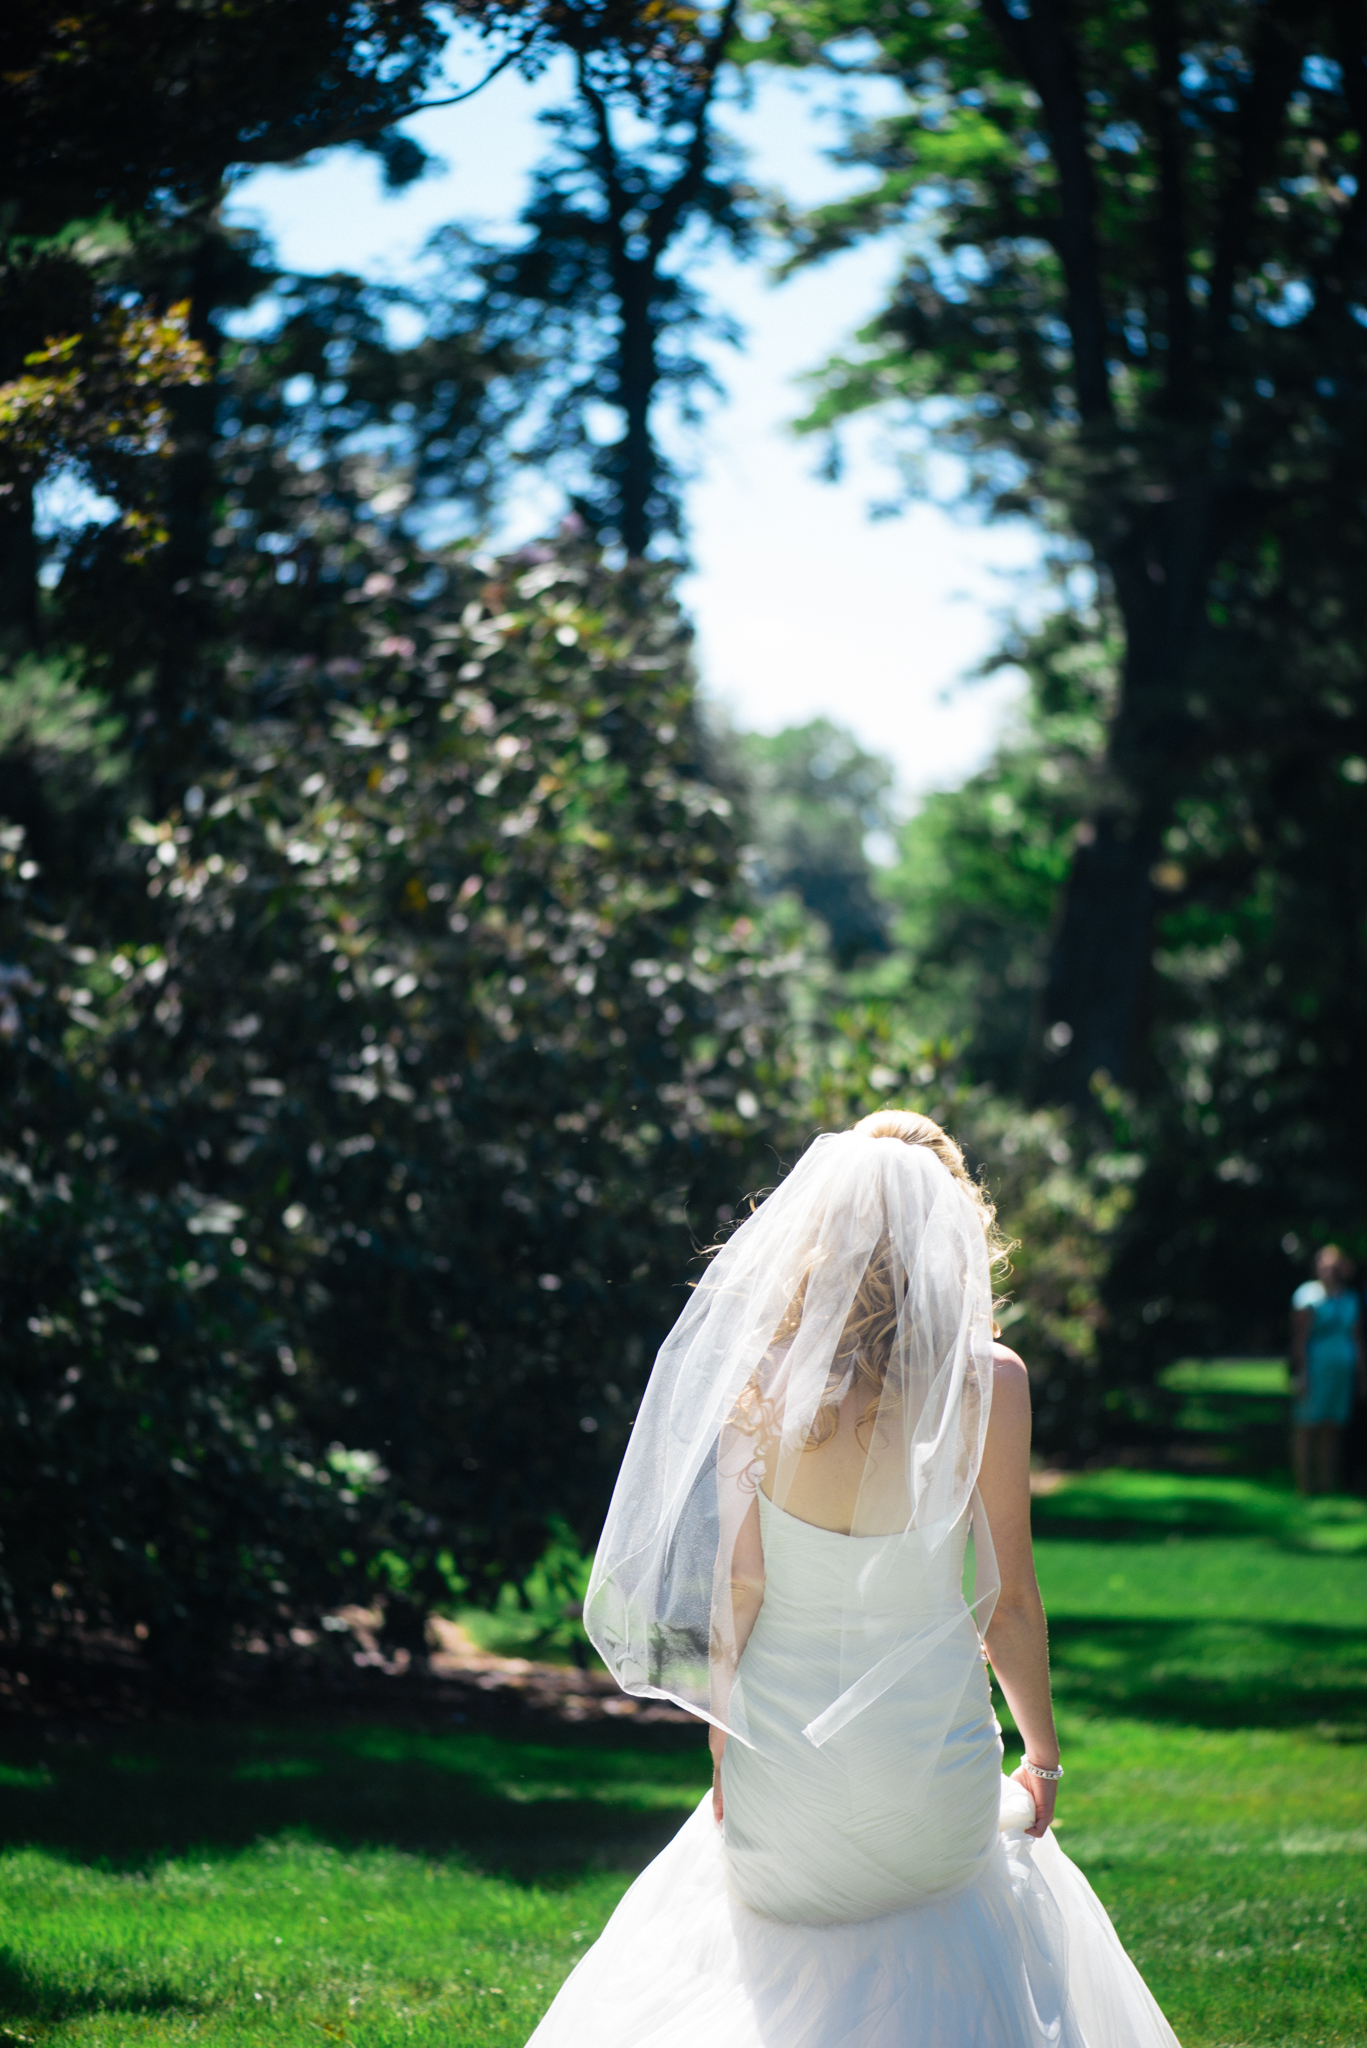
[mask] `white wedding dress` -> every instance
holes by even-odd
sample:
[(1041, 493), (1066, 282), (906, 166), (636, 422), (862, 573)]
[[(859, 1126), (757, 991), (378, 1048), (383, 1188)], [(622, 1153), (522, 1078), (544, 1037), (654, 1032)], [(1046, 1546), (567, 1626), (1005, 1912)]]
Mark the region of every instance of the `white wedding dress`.
[[(1022, 1833), (1035, 1817), (1028, 1793), (1001, 1774), (1002, 1740), (992, 1712), (979, 1637), (961, 1591), (968, 1516), (932, 1556), (891, 1538), (844, 1536), (796, 1519), (760, 1495), (765, 1596), (737, 1672), (753, 1747), (729, 1740), (723, 1760), (724, 1829), (713, 1820), (710, 1793), (624, 1897), (600, 1939), (575, 1967), (532, 2039), (532, 2048), (1175, 2048), (1175, 2038), (1085, 1879), (1049, 1835), (1037, 1842)], [(912, 1670), (819, 1748), (801, 1731), (851, 1681), (850, 1590), (858, 1584), (856, 1661), (869, 1671), (905, 1635), (910, 1611), (923, 1649)]]

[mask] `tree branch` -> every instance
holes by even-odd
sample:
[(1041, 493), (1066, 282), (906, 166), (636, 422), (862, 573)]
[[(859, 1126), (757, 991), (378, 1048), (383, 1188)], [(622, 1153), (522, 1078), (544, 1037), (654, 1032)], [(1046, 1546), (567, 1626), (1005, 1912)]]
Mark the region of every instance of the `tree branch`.
[(1089, 150), (1086, 102), (1080, 80), (1075, 43), (1065, 23), (1059, 0), (1035, 0), (1028, 17), (1016, 18), (1002, 0), (983, 0), (983, 12), (1039, 97), (1061, 194), (1057, 248), (1064, 270), (1078, 403), (1084, 423), (1108, 422), (1113, 412), (1107, 363), (1107, 323), (1096, 229), (1096, 184)]
[(412, 106), (402, 116), (394, 117), (406, 119), (418, 113), (461, 104), (480, 93), (499, 75), (528, 51), (535, 40), (538, 29), (534, 28), (497, 60), (475, 84), (446, 98), (422, 101)]
[(737, 17), (739, 0), (728, 0), (717, 28), (707, 43), (689, 88), (670, 101), (670, 127), (686, 120), (690, 131), (676, 175), (660, 189), (650, 180), (652, 202), (640, 228), (645, 247), (633, 254), (627, 223), (639, 204), (638, 192), (623, 174), (623, 160), (615, 141), (607, 95), (594, 80), (585, 56), (578, 59), (577, 84), (581, 104), (587, 109), (595, 139), (594, 155), (606, 217), (601, 223), (619, 319), (614, 400), (624, 415), (624, 432), (615, 452), (617, 471), (614, 482), (621, 540), (630, 558), (644, 556), (651, 536), (652, 499), (662, 471), (650, 427), (650, 413), (660, 376), (657, 347), (660, 306), (672, 286), (660, 276), (660, 262), (707, 178), (711, 145), (709, 114)]
[(1190, 376), (1192, 361), (1192, 312), (1188, 287), (1187, 232), (1184, 182), (1185, 152), (1181, 113), (1180, 59), (1181, 43), (1180, 0), (1151, 0), (1149, 12), (1156, 59), (1159, 180), (1158, 269), (1166, 306), (1168, 356), (1167, 367), (1168, 396), (1174, 410), (1184, 410), (1190, 402)]
[(586, 57), (580, 53), (576, 63), (578, 92), (589, 109), (597, 137), (602, 170), (609, 225), (613, 232), (615, 261), (619, 242), (625, 252), (622, 225), (630, 206), (620, 173), (620, 159), (612, 132), (610, 115), (604, 94), (593, 82)]
[[(646, 235), (649, 265), (653, 268), (668, 247), (685, 209), (694, 199), (706, 173), (710, 140), (708, 117), (738, 13), (739, 0), (728, 0), (715, 35), (709, 40), (699, 73), (702, 81), (691, 110), (692, 130), (681, 171), (649, 214)], [(616, 231), (631, 207), (619, 174), (619, 158), (611, 132), (610, 114), (604, 93), (593, 81), (585, 59), (581, 55), (577, 65), (579, 94), (590, 110), (603, 158), (606, 197), (610, 224)]]
[(648, 232), (652, 258), (658, 259), (672, 238), (684, 209), (693, 201), (706, 173), (710, 146), (709, 115), (727, 49), (735, 29), (739, 0), (728, 0), (715, 33), (709, 42), (702, 68), (702, 82), (695, 107), (692, 133), (681, 172), (651, 216)]
[(1272, 0), (1262, 13), (1254, 45), (1252, 78), (1239, 106), (1237, 159), (1221, 205), (1214, 247), (1209, 316), (1213, 350), (1217, 355), (1228, 333), (1238, 272), (1249, 262), (1251, 236), (1257, 197), (1273, 167), (1282, 136), (1284, 111), (1300, 72), (1310, 15), (1302, 0)]
[[(530, 51), (543, 25), (538, 21), (496, 61), (475, 84), (452, 95), (435, 99), (421, 98), (326, 128), (313, 135), (299, 134), (297, 156), (364, 141), (399, 123), (424, 112), (461, 104), (484, 90), (491, 82)], [(281, 140), (278, 134), (263, 139), (256, 149), (244, 154), (239, 160), (243, 162), (275, 162), (281, 160)]]
[(1357, 189), (1350, 199), (1330, 256), (1316, 282), (1316, 315), (1332, 300), (1332, 311), (1342, 314), (1360, 283), (1367, 249), (1367, 26), (1358, 0), (1333, 0), (1334, 42), (1352, 127), (1357, 137), (1356, 162)]

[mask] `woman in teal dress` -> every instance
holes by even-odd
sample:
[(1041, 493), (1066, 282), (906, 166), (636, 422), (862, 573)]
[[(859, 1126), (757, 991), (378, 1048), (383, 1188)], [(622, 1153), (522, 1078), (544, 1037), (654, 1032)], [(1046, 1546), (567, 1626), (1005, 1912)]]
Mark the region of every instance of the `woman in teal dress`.
[(1333, 1492), (1338, 1484), (1343, 1433), (1352, 1413), (1355, 1392), (1367, 1390), (1367, 1362), (1360, 1297), (1353, 1284), (1353, 1265), (1339, 1247), (1328, 1244), (1315, 1257), (1315, 1277), (1297, 1288), (1292, 1298), (1291, 1345), (1293, 1375), (1293, 1460), (1297, 1486), (1302, 1493)]

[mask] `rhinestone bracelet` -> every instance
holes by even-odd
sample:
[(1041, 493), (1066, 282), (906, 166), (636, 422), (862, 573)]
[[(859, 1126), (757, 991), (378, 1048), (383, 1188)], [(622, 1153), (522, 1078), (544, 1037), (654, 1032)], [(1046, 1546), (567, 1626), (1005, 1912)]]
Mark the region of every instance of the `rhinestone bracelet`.
[(1021, 1766), (1029, 1773), (1038, 1778), (1049, 1781), (1056, 1781), (1061, 1779), (1064, 1774), (1063, 1767), (1047, 1768), (1035, 1764), (1023, 1757)]

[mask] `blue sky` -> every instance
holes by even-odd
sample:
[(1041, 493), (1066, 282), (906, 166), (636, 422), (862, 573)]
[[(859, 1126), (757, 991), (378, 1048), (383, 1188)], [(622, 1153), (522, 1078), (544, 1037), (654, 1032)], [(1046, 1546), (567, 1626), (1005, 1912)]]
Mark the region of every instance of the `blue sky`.
[[(803, 401), (795, 379), (843, 342), (872, 310), (895, 259), (890, 246), (852, 252), (775, 288), (763, 263), (708, 262), (708, 288), (746, 330), (743, 349), (716, 352), (727, 399), (712, 408), (696, 451), (698, 474), (687, 499), (694, 572), (684, 590), (698, 625), (704, 686), (717, 710), (738, 725), (768, 729), (824, 712), (896, 761), (904, 800), (959, 779), (981, 762), (1020, 685), (1012, 678), (955, 687), (997, 639), (1002, 609), (1038, 594), (1037, 540), (1025, 526), (986, 528), (924, 503), (897, 519), (870, 521), (867, 505), (888, 492), (890, 471), (877, 460), (878, 427), (856, 435), (846, 476), (835, 486), (816, 478), (818, 450), (787, 430)], [(445, 166), (399, 195), (385, 196), (374, 159), (353, 151), (330, 152), (298, 168), (258, 172), (238, 184), (232, 211), (265, 227), (288, 266), (402, 277), (432, 229), (452, 219), (506, 233), (548, 139), (536, 113), (564, 96), (564, 79), (553, 72), (532, 84), (507, 73), (466, 104), (415, 117), (410, 130)], [(833, 86), (768, 78), (724, 123), (750, 150), (752, 180), (808, 203), (849, 188), (851, 177), (823, 155), (839, 137)], [(545, 524), (553, 500), (530, 489), (509, 511), (510, 533), (519, 540)]]

